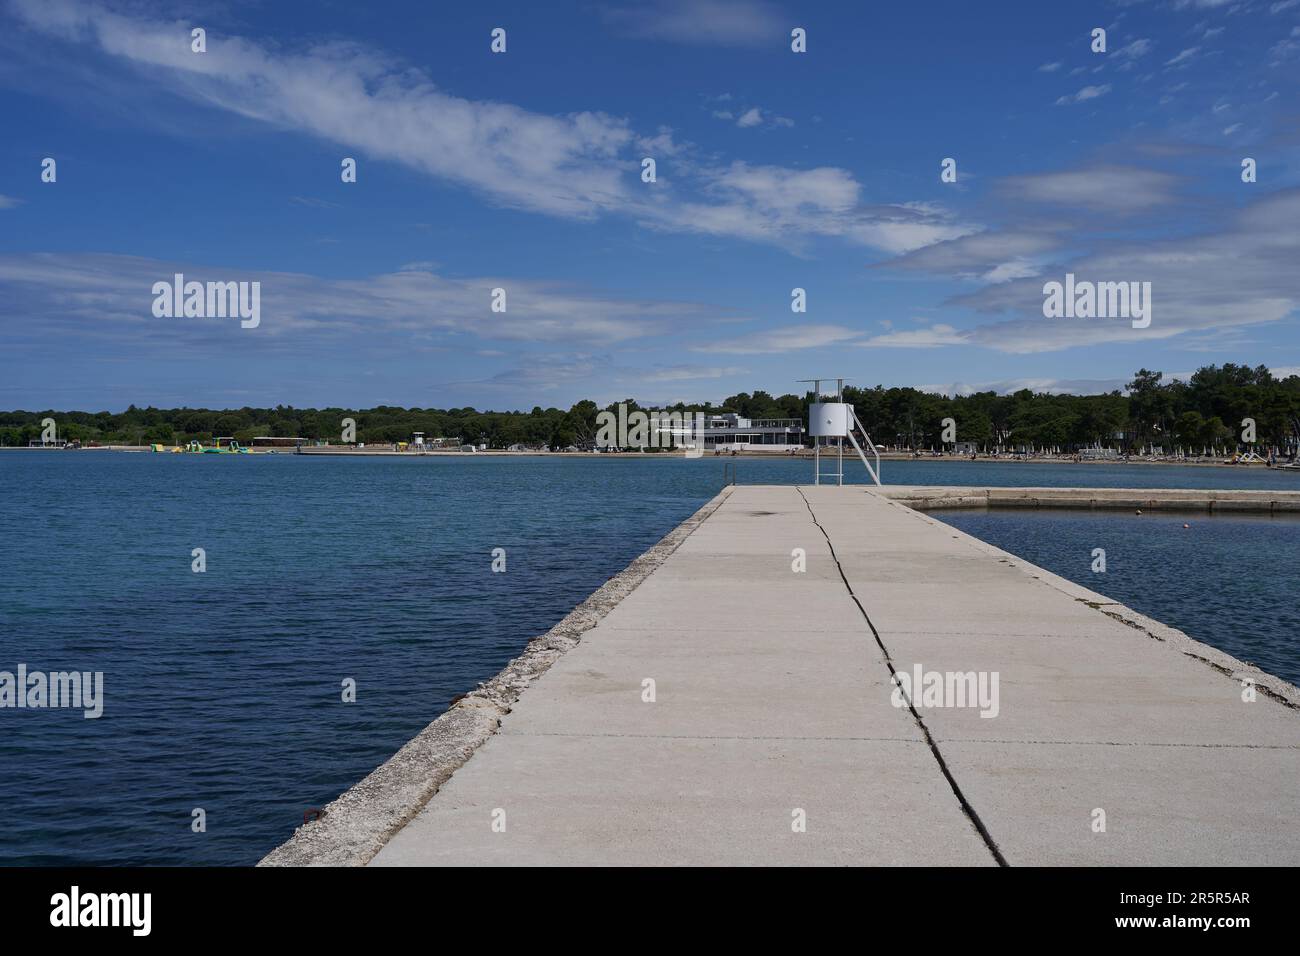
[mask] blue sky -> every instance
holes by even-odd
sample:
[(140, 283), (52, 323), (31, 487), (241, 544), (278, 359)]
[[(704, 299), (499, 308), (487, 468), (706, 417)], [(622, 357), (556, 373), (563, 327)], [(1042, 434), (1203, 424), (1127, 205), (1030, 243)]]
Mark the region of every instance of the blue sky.
[[(222, 3), (0, 1), (0, 408), (120, 409), (129, 404), (168, 406), (316, 405), (523, 408), (635, 397), (645, 403), (717, 399), (741, 390), (798, 391), (797, 379), (839, 375), (863, 385), (1091, 391), (1121, 386), (1141, 365), (1176, 376), (1225, 360), (1300, 370), (1300, 0), (1131, 0), (1101, 3), (779, 3), (772, 0), (472, 4)], [(1111, 319), (1044, 319), (1042, 285), (1069, 272), (1099, 281), (1152, 282), (1151, 328)], [(255, 330), (225, 318), (154, 318), (152, 286), (178, 272), (197, 281), (260, 281), (263, 318)], [(340, 181), (341, 158), (357, 158), (357, 183)], [(941, 160), (957, 159), (957, 183), (940, 182)], [(1241, 182), (1241, 158), (1257, 160), (1258, 182)], [(807, 313), (790, 311), (792, 288), (807, 289)], [(792, 28), (807, 30), (807, 53), (790, 51)], [(506, 53), (489, 51), (492, 28), (506, 29)], [(207, 53), (190, 50), (191, 28), (207, 31)], [(42, 158), (57, 159), (57, 182), (41, 182)], [(657, 183), (641, 182), (642, 158), (656, 159)], [(1090, 50), (1092, 28), (1107, 29), (1105, 54)], [(489, 310), (494, 287), (507, 290), (506, 313)]]

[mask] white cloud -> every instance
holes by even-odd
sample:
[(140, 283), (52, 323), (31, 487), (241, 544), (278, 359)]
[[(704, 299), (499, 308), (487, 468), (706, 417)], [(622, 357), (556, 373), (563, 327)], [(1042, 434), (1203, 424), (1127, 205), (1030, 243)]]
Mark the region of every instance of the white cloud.
[(936, 324), (922, 329), (892, 331), (854, 344), (865, 348), (932, 348), (944, 346), (965, 344), (969, 339), (969, 333), (961, 331), (950, 325), (944, 324)]
[(300, 53), (270, 49), (240, 38), (209, 35), (207, 54), (195, 55), (177, 36), (188, 36), (188, 27), (140, 21), (96, 7), (63, 0), (16, 0), (14, 8), (30, 26), (74, 41), (94, 43), (108, 53), (142, 66), (173, 71), (178, 92), (222, 109), (359, 148), (372, 158), (390, 160), (484, 191), (501, 203), (564, 216), (590, 216), (627, 200), (616, 155), (633, 137), (623, 120), (587, 111), (553, 118), (501, 103), (468, 101), (439, 90), (425, 78), (395, 67), (377, 55), (350, 44), (325, 44)]
[(1059, 97), (1054, 105), (1066, 105), (1083, 102), (1100, 97), (1111, 91), (1110, 83), (1098, 86), (1085, 86), (1075, 93)]
[(1190, 48), (1186, 48), (1172, 58), (1166, 61), (1164, 65), (1168, 67), (1181, 65), (1187, 62), (1196, 56), (1201, 49), (1198, 45)]
[(759, 107), (753, 107), (741, 112), (738, 116), (730, 111), (713, 111), (714, 118), (729, 120), (735, 118), (737, 127), (744, 128), (754, 128), (762, 126), (787, 128), (795, 126), (794, 121), (786, 117), (774, 114)]
[(1059, 70), (1064, 64), (1060, 61), (1054, 61), (1056, 62), (1043, 63), (1038, 69), (1039, 72), (1050, 73)]
[(727, 167), (702, 170), (711, 203), (685, 202), (641, 209), (641, 222), (654, 227), (716, 235), (738, 236), (756, 241), (785, 243), (811, 236), (837, 237), (892, 254), (907, 252), (929, 244), (976, 231), (976, 227), (956, 221), (940, 208), (928, 205), (902, 204), (863, 207), (859, 202), (860, 184), (845, 170), (833, 167), (800, 170), (735, 162)]
[(1290, 38), (1283, 38), (1269, 50), (1271, 66), (1279, 65), (1300, 51), (1300, 44), (1296, 38), (1300, 36), (1300, 28), (1293, 28)]
[(1039, 274), (1040, 267), (1031, 260), (1023, 259), (1015, 259), (1000, 264), (989, 270), (981, 276), (981, 280), (992, 283), (1006, 282), (1013, 279), (1026, 278)]
[(1080, 170), (1019, 176), (1003, 180), (999, 185), (1000, 191), (1008, 197), (1068, 206), (1110, 210), (1117, 212), (1132, 211), (1169, 203), (1175, 200), (1173, 188), (1177, 180), (1170, 174), (1136, 167), (1114, 166), (1099, 166)]
[(14, 208), (22, 202), (21, 200), (0, 194), (0, 209), (7, 209)]
[(1043, 277), (1008, 282), (955, 298), (951, 304), (989, 313), (1010, 313), (1016, 318), (971, 329), (968, 341), (1006, 352), (1029, 353), (1110, 342), (1131, 343), (1170, 338), (1192, 332), (1215, 332), (1282, 320), (1300, 311), (1300, 272), (1294, 268), (1300, 237), (1300, 190), (1293, 189), (1271, 194), (1238, 213), (1219, 231), (1195, 236), (1136, 242), (1106, 242), (1095, 253), (1058, 265), (1051, 276), (1059, 280), (1072, 271), (1078, 281), (1138, 281), (1151, 283), (1152, 321), (1148, 329), (1135, 330), (1127, 320), (1049, 320), (1042, 317)]
[(744, 194), (761, 208), (792, 214), (805, 205), (823, 211), (846, 213), (857, 206), (860, 186), (847, 171), (830, 166), (803, 171), (771, 166), (753, 166), (738, 162), (733, 164), (717, 177), (716, 183), (725, 189)]
[(1061, 241), (1049, 233), (1000, 230), (983, 232), (936, 243), (881, 264), (880, 268), (916, 270), (962, 278), (984, 278), (988, 281), (1003, 281), (1031, 274), (1032, 263), (1059, 247)]
[(1120, 48), (1115, 51), (1114, 56), (1120, 59), (1134, 60), (1148, 53), (1152, 47), (1152, 41), (1147, 38), (1140, 38)]
[(691, 351), (709, 353), (752, 354), (775, 354), (839, 344), (860, 337), (863, 332), (836, 325), (799, 325), (741, 333), (730, 339), (692, 346)]
[[(424, 263), (409, 263), (396, 272), (359, 279), (326, 279), (304, 274), (233, 269), (106, 254), (41, 254), (0, 256), (0, 290), (11, 307), (0, 313), (0, 331), (7, 340), (29, 336), (112, 337), (146, 346), (206, 341), (229, 334), (244, 335), (239, 341), (255, 348), (266, 341), (317, 344), (329, 338), (350, 336), (392, 349), (396, 340), (444, 341), (459, 334), (496, 342), (609, 344), (688, 331), (695, 333), (732, 314), (702, 304), (599, 295), (552, 282), (500, 277), (448, 278), (437, 275)], [(196, 281), (260, 281), (262, 322), (255, 334), (223, 319), (154, 319), (152, 285), (158, 281), (170, 282), (177, 271)], [(507, 312), (490, 312), (491, 290), (499, 286), (507, 291)]]
[[(300, 52), (209, 33), (207, 54), (196, 56), (176, 36), (188, 36), (188, 24), (146, 22), (76, 0), (13, 0), (13, 8), (30, 27), (67, 40), (93, 46), (146, 70), (146, 74), (184, 97), (286, 129), (309, 133), (371, 159), (398, 162), (429, 175), (465, 185), (496, 203), (567, 218), (590, 219), (609, 214), (624, 215), (656, 228), (709, 234), (795, 247), (812, 236), (828, 236), (893, 253), (973, 230), (936, 215), (921, 216), (894, 205), (852, 210), (838, 201), (824, 202), (827, 191), (857, 195), (859, 185), (845, 170), (827, 168), (807, 170), (752, 166), (739, 162), (717, 167), (678, 163), (672, 187), (649, 192), (638, 187), (639, 147), (651, 146), (670, 156), (680, 149), (665, 126), (652, 136), (638, 136), (624, 119), (594, 112), (547, 116), (504, 103), (466, 100), (439, 89), (422, 73), (353, 44), (325, 44)], [(763, 5), (707, 2), (687, 12), (715, 25)], [(762, 189), (746, 187), (745, 178), (770, 180)], [(777, 116), (769, 121), (779, 125), (791, 122)], [(671, 4), (654, 8), (661, 15)]]
[(661, 126), (657, 134), (651, 137), (638, 137), (637, 144), (639, 149), (651, 155), (672, 157), (682, 152), (682, 146), (674, 142), (673, 130), (666, 126)]

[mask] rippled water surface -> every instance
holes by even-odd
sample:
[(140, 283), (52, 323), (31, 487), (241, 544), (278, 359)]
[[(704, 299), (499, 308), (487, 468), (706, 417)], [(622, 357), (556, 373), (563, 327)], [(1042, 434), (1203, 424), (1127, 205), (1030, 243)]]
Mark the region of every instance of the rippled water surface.
[[(89, 721), (77, 710), (0, 709), (0, 863), (249, 864), (289, 835), (305, 809), (328, 801), (373, 769), (445, 708), (451, 697), (494, 675), (510, 658), (721, 488), (719, 459), (473, 458), (309, 458), (298, 456), (207, 456), (13, 451), (0, 454), (0, 669), (103, 671), (105, 715)], [(1297, 526), (1265, 521), (1194, 520), (1191, 534), (1179, 534), (1156, 516), (1137, 526), (1123, 517), (999, 514), (946, 514), (943, 518), (1070, 577), (1081, 552), (1113, 542), (1106, 585), (1083, 582), (1268, 668), (1295, 678)], [(887, 481), (926, 484), (1178, 487), (1300, 487), (1298, 475), (1229, 469), (921, 462), (885, 463)], [(807, 483), (811, 462), (731, 459), (741, 483)], [(491, 573), (492, 549), (506, 548), (507, 573)], [(341, 681), (356, 680), (357, 702), (341, 703)], [(190, 570), (195, 547), (206, 550), (206, 573)], [(206, 811), (207, 832), (190, 829), (195, 808)]]

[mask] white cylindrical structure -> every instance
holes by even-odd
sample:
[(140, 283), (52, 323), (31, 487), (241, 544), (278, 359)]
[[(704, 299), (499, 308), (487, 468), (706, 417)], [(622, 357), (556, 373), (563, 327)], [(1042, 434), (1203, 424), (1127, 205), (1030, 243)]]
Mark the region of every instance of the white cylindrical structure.
[(849, 433), (849, 406), (845, 403), (831, 402), (809, 404), (809, 434), (814, 437), (846, 437)]

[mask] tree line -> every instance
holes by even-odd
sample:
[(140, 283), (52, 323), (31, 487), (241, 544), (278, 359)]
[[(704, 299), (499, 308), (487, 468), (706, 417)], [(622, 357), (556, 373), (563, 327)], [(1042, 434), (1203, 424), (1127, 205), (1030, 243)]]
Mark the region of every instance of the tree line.
[[(991, 391), (948, 397), (905, 387), (845, 388), (844, 394), (877, 444), (914, 449), (941, 448), (945, 418), (954, 420), (956, 440), (987, 449), (1113, 447), (1127, 452), (1152, 446), (1168, 450), (1240, 445), (1244, 419), (1255, 422), (1256, 441), (1260, 446), (1294, 449), (1300, 436), (1300, 375), (1278, 379), (1263, 365), (1254, 368), (1230, 364), (1200, 368), (1188, 381), (1163, 381), (1161, 373), (1140, 369), (1125, 390), (1093, 395), (1064, 395), (1022, 390), (1003, 395)], [(23, 446), (42, 436), (42, 420), (54, 418), (59, 439), (102, 444), (180, 444), (229, 436), (247, 444), (260, 435), (340, 442), (345, 417), (355, 420), (357, 442), (384, 443), (408, 440), (414, 432), (502, 449), (511, 446), (590, 447), (594, 442), (600, 405), (585, 399), (567, 409), (534, 407), (531, 411), (480, 411), (470, 407), (445, 409), (380, 406), (368, 409), (315, 408), (165, 409), (131, 406), (121, 413), (47, 410), (0, 412), (0, 445)], [(662, 410), (713, 414), (731, 412), (750, 419), (791, 418), (806, 423), (810, 394), (775, 396), (762, 390), (730, 396), (718, 404), (678, 404)], [(628, 411), (643, 407), (628, 398)]]

